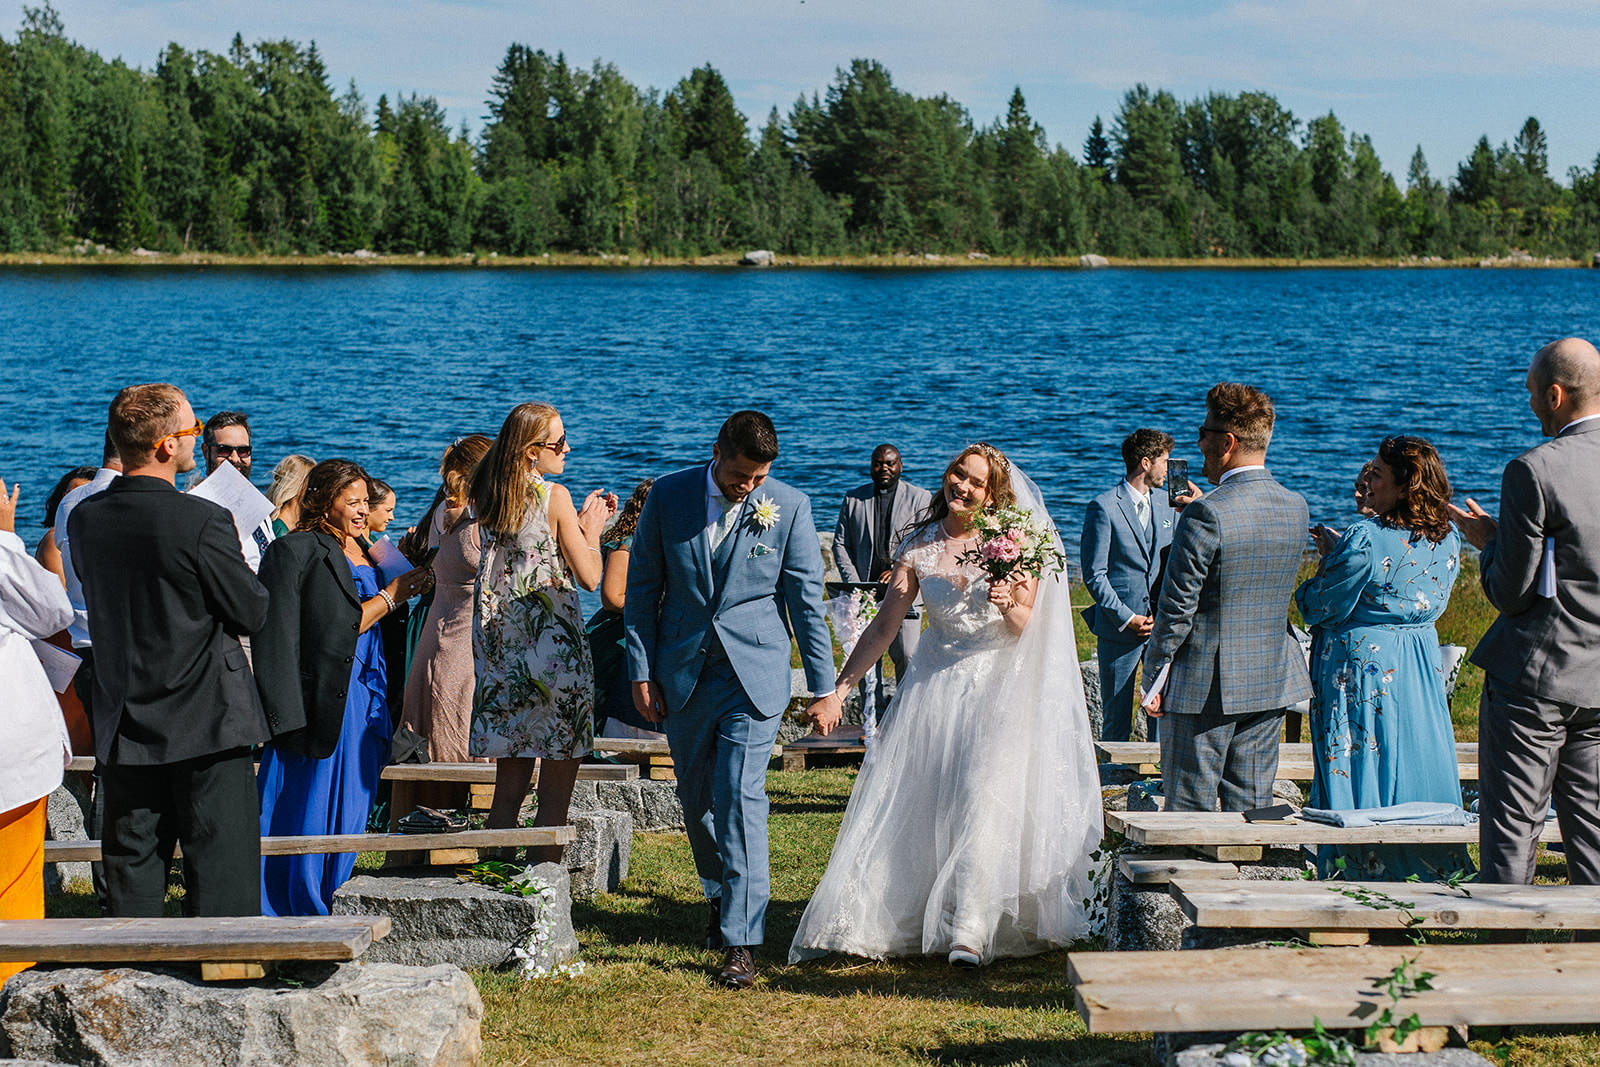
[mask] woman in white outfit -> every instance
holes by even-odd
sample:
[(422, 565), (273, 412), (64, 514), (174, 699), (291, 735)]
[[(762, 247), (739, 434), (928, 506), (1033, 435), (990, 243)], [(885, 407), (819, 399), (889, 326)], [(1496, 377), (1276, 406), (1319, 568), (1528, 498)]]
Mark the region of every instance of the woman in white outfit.
[(946, 953), (952, 965), (976, 966), (998, 957), (1027, 955), (1069, 943), (1089, 933), (1092, 860), (1102, 835), (1101, 801), (1065, 581), (1053, 576), (992, 583), (982, 569), (958, 557), (978, 544), (972, 522), (982, 509), (1018, 505), (1050, 526), (1038, 489), (994, 447), (980, 442), (963, 450), (948, 467), (928, 517), (904, 538), (882, 607), (857, 644), (836, 682), (841, 699), (880, 658), (919, 592), (930, 623), (898, 689), (893, 710), (859, 776), (826, 872), (802, 918), (789, 955), (792, 963), (836, 951), (869, 957)]

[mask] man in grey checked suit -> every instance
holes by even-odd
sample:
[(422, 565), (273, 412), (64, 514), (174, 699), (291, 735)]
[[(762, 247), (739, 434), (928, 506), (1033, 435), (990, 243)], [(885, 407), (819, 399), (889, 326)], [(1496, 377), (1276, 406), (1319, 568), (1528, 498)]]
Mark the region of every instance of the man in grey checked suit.
[[(870, 482), (845, 494), (834, 529), (832, 553), (844, 582), (886, 582), (903, 533), (931, 506), (931, 493), (902, 480), (902, 458), (896, 446), (887, 443), (876, 446), (870, 458)], [(909, 611), (888, 651), (897, 679), (902, 678), (915, 653), (922, 623), (918, 613)], [(880, 670), (875, 698), (880, 711), (885, 705), (885, 688)], [(866, 697), (866, 683), (863, 679), (861, 693)]]
[(1526, 378), (1530, 407), (1550, 440), (1516, 457), (1503, 472), (1498, 523), (1470, 498), (1467, 510), (1451, 509), (1465, 539), (1480, 549), (1480, 580), (1488, 598), (1500, 613), (1470, 657), (1486, 674), (1480, 706), (1480, 836), (1482, 881), (1493, 883), (1531, 884), (1537, 844), (1552, 798), (1565, 845), (1569, 880), (1575, 884), (1600, 884), (1600, 493), (1600, 353), (1587, 341), (1568, 337), (1538, 350)]
[[(1100, 739), (1113, 742), (1128, 741), (1131, 735), (1137, 668), (1154, 623), (1152, 607), (1164, 552), (1171, 543), (1176, 514), (1162, 489), (1167, 479), (1167, 461), (1175, 442), (1170, 434), (1143, 427), (1130, 434), (1121, 444), (1126, 477), (1089, 503), (1080, 540), (1080, 560), (1085, 584), (1095, 602), (1083, 613), (1095, 635), (1103, 719)], [(1155, 720), (1148, 720), (1147, 737), (1156, 739)]]
[(1206, 394), (1206, 419), (1197, 432), (1205, 477), (1218, 488), (1184, 508), (1176, 527), (1145, 658), (1145, 677), (1151, 679), (1145, 710), (1165, 718), (1160, 734), (1166, 810), (1209, 811), (1242, 811), (1270, 804), (1285, 707), (1312, 695), (1304, 654), (1288, 628), (1287, 610), (1306, 542), (1309, 516), (1304, 498), (1278, 484), (1264, 466), (1275, 418), (1267, 395), (1247, 385), (1223, 382)]

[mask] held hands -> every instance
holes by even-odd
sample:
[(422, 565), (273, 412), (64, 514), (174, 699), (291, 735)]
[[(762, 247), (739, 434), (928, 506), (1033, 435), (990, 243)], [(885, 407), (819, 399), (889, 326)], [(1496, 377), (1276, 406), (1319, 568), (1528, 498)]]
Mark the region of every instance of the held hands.
[(1310, 537), (1319, 556), (1326, 556), (1333, 550), (1341, 536), (1340, 531), (1322, 524), (1309, 527)]
[(636, 711), (645, 719), (655, 725), (662, 722), (668, 716), (659, 684), (654, 681), (632, 681), (631, 686), (633, 703)]
[(15, 521), (20, 491), (20, 483), (14, 484), (8, 494), (4, 481), (0, 479), (0, 529), (9, 532), (15, 532)]
[(1487, 544), (1495, 539), (1497, 532), (1497, 522), (1472, 497), (1465, 500), (1467, 507), (1466, 511), (1452, 504), (1448, 505), (1451, 517), (1465, 540), (1481, 551)]
[(1134, 615), (1130, 620), (1129, 627), (1137, 636), (1147, 637), (1153, 632), (1153, 616), (1143, 615)]
[(804, 713), (806, 718), (814, 724), (815, 733), (826, 737), (838, 724), (842, 716), (842, 700), (836, 690), (810, 703)]
[(399, 576), (389, 584), (388, 591), (397, 604), (423, 594), (433, 588), (434, 578), (431, 566), (421, 566), (413, 569)]
[(578, 513), (578, 523), (585, 536), (595, 542), (618, 508), (618, 497), (602, 488), (589, 493)]

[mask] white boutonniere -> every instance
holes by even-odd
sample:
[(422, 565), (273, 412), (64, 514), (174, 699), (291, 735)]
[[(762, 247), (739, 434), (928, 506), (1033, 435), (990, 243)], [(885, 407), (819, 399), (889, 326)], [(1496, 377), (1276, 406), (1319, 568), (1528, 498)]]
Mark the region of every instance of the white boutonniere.
[(776, 551), (774, 547), (765, 543), (757, 542), (750, 550), (748, 554), (748, 558), (755, 559), (763, 557)]
[(1162, 520), (1162, 528), (1170, 528), (1172, 525), (1172, 520), (1169, 518), (1167, 518)]
[(764, 496), (753, 503), (751, 514), (751, 521), (755, 526), (764, 531), (771, 531), (779, 521), (781, 513), (779, 505), (771, 497)]

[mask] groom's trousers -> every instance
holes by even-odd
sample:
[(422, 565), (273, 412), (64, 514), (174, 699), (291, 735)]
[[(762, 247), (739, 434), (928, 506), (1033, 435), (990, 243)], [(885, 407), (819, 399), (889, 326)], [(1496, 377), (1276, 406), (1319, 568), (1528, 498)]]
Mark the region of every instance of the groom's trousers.
[(709, 658), (686, 705), (668, 715), (664, 725), (675, 768), (689, 842), (707, 899), (719, 900), (722, 939), (726, 945), (757, 945), (763, 943), (765, 915), (770, 893), (768, 858), (768, 801), (765, 789), (766, 773), (782, 717), (759, 718), (729, 662), (720, 653)]

